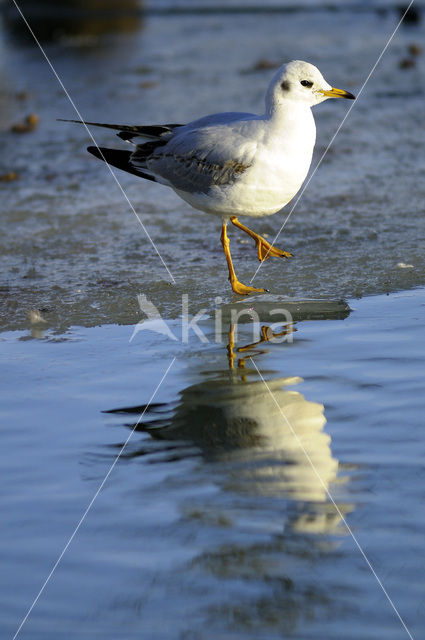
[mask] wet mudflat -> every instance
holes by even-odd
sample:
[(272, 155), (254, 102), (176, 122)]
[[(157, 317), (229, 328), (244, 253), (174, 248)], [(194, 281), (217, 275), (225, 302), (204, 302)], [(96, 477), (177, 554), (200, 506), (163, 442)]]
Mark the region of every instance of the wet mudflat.
[[(1, 321), (3, 329), (25, 328), (28, 308), (41, 308), (50, 325), (65, 326), (138, 321), (137, 293), (146, 293), (167, 317), (180, 315), (182, 293), (206, 307), (217, 294), (231, 300), (225, 261), (219, 239), (221, 221), (194, 210), (166, 188), (117, 171), (117, 177), (171, 273), (173, 282), (107, 168), (84, 150), (92, 141), (82, 126), (57, 122), (57, 118), (76, 118), (76, 114), (42, 56), (22, 28), (11, 31), (4, 19), (0, 79), (2, 110), (2, 175), (14, 171), (20, 178), (0, 183), (2, 220), (7, 233), (0, 235)], [(189, 10), (194, 3), (185, 3), (187, 11), (142, 13), (130, 28), (88, 37), (86, 23), (67, 33), (64, 16), (60, 14), (54, 40), (41, 40), (64, 84), (84, 118), (96, 121), (132, 123), (185, 122), (210, 112), (238, 110), (263, 113), (265, 91), (276, 66), (289, 59), (305, 59), (317, 65), (331, 84), (357, 93), (398, 22), (398, 9), (379, 11), (373, 6), (336, 11), (322, 10), (317, 2), (311, 11), (252, 11), (228, 12), (219, 7), (204, 13)], [(277, 245), (296, 255), (291, 261), (267, 260), (253, 281), (276, 295), (304, 297), (354, 297), (420, 286), (425, 282), (423, 259), (424, 144), (423, 85), (425, 54), (409, 55), (409, 46), (420, 52), (425, 29), (423, 21), (401, 27), (280, 235)], [(348, 102), (333, 100), (314, 108), (318, 136), (312, 171), (349, 108)], [(245, 283), (253, 277), (258, 264), (252, 241), (234, 228), (229, 236), (238, 276)], [(290, 204), (281, 214), (253, 222), (253, 229), (274, 239), (290, 211)], [(39, 124), (33, 132), (19, 134), (8, 130), (30, 113), (38, 114)], [(98, 144), (125, 146), (111, 131), (91, 129)], [(414, 66), (400, 67), (407, 58)]]

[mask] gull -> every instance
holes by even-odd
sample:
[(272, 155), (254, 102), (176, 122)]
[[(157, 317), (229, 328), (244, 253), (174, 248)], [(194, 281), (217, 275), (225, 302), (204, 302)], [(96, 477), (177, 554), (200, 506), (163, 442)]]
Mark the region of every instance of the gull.
[(353, 93), (330, 86), (315, 66), (307, 62), (296, 60), (281, 66), (272, 79), (266, 92), (264, 115), (230, 112), (209, 115), (186, 124), (144, 125), (136, 126), (108, 124), (74, 120), (70, 121), (117, 130), (120, 138), (135, 145), (134, 151), (93, 146), (87, 148), (91, 154), (113, 166), (140, 177), (171, 187), (180, 197), (194, 208), (222, 218), (221, 241), (227, 262), (230, 282), (234, 293), (244, 295), (267, 290), (242, 284), (237, 278), (232, 261), (227, 230), (229, 221), (255, 240), (260, 263), (270, 257), (290, 258), (293, 254), (276, 248), (264, 238), (241, 223), (237, 216), (257, 218), (276, 213), (292, 200), (302, 186), (310, 167), (316, 136), (316, 128), (311, 108), (329, 98), (342, 98), (355, 99)]

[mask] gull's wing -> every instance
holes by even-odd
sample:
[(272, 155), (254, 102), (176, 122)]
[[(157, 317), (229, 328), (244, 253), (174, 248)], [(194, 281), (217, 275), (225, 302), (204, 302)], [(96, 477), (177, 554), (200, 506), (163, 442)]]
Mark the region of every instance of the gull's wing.
[[(117, 135), (122, 139), (136, 144), (135, 152), (94, 146), (88, 147), (88, 151), (96, 157), (113, 166), (143, 178), (159, 182), (175, 189), (191, 193), (208, 192), (211, 187), (231, 185), (251, 166), (257, 149), (258, 127), (262, 127), (262, 119), (252, 114), (242, 113), (223, 113), (204, 117), (185, 125), (176, 124), (154, 125), (126, 125), (86, 122), (75, 120), (66, 121), (118, 130)], [(142, 144), (137, 144), (138, 139), (144, 140)]]
[(136, 170), (146, 170), (153, 175), (156, 180), (176, 189), (191, 193), (208, 192), (211, 187), (232, 185), (252, 164), (257, 147), (256, 137), (252, 131), (260, 126), (259, 119), (249, 114), (220, 114), (219, 118), (208, 117), (181, 127), (174, 131), (171, 138), (139, 145), (130, 157), (129, 164)]

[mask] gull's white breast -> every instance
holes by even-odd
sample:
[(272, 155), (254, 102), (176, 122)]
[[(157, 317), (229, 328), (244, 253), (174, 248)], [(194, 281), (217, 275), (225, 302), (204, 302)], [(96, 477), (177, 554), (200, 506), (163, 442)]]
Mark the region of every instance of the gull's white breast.
[(251, 217), (261, 217), (275, 213), (287, 204), (298, 192), (308, 172), (311, 162), (316, 135), (314, 119), (310, 108), (293, 109), (289, 108), (277, 116), (248, 123), (246, 128), (251, 127), (251, 134), (256, 143), (250, 164), (231, 184), (212, 185), (207, 192), (187, 192), (181, 189), (174, 189), (179, 196), (195, 208), (218, 216), (245, 215)]

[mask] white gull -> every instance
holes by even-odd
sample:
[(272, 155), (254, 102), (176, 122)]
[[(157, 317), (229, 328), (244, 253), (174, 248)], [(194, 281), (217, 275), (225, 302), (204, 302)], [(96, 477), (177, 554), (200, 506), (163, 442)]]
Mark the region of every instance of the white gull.
[(129, 126), (86, 122), (85, 124), (117, 129), (120, 138), (136, 145), (134, 151), (112, 149), (90, 146), (88, 151), (109, 164), (141, 177), (169, 186), (184, 200), (197, 209), (219, 216), (222, 220), (221, 240), (227, 261), (231, 285), (234, 293), (247, 294), (266, 290), (244, 285), (237, 279), (232, 262), (227, 234), (227, 225), (229, 221), (255, 239), (260, 262), (272, 256), (287, 258), (292, 255), (273, 246), (262, 237), (241, 223), (236, 216), (260, 217), (273, 214), (282, 209), (298, 192), (309, 170), (316, 137), (316, 129), (311, 107), (331, 97), (354, 99), (354, 94), (330, 86), (315, 65), (302, 61), (292, 61), (279, 69), (273, 77), (266, 94), (266, 109), (263, 115), (230, 112), (210, 115), (183, 125), (176, 124)]

